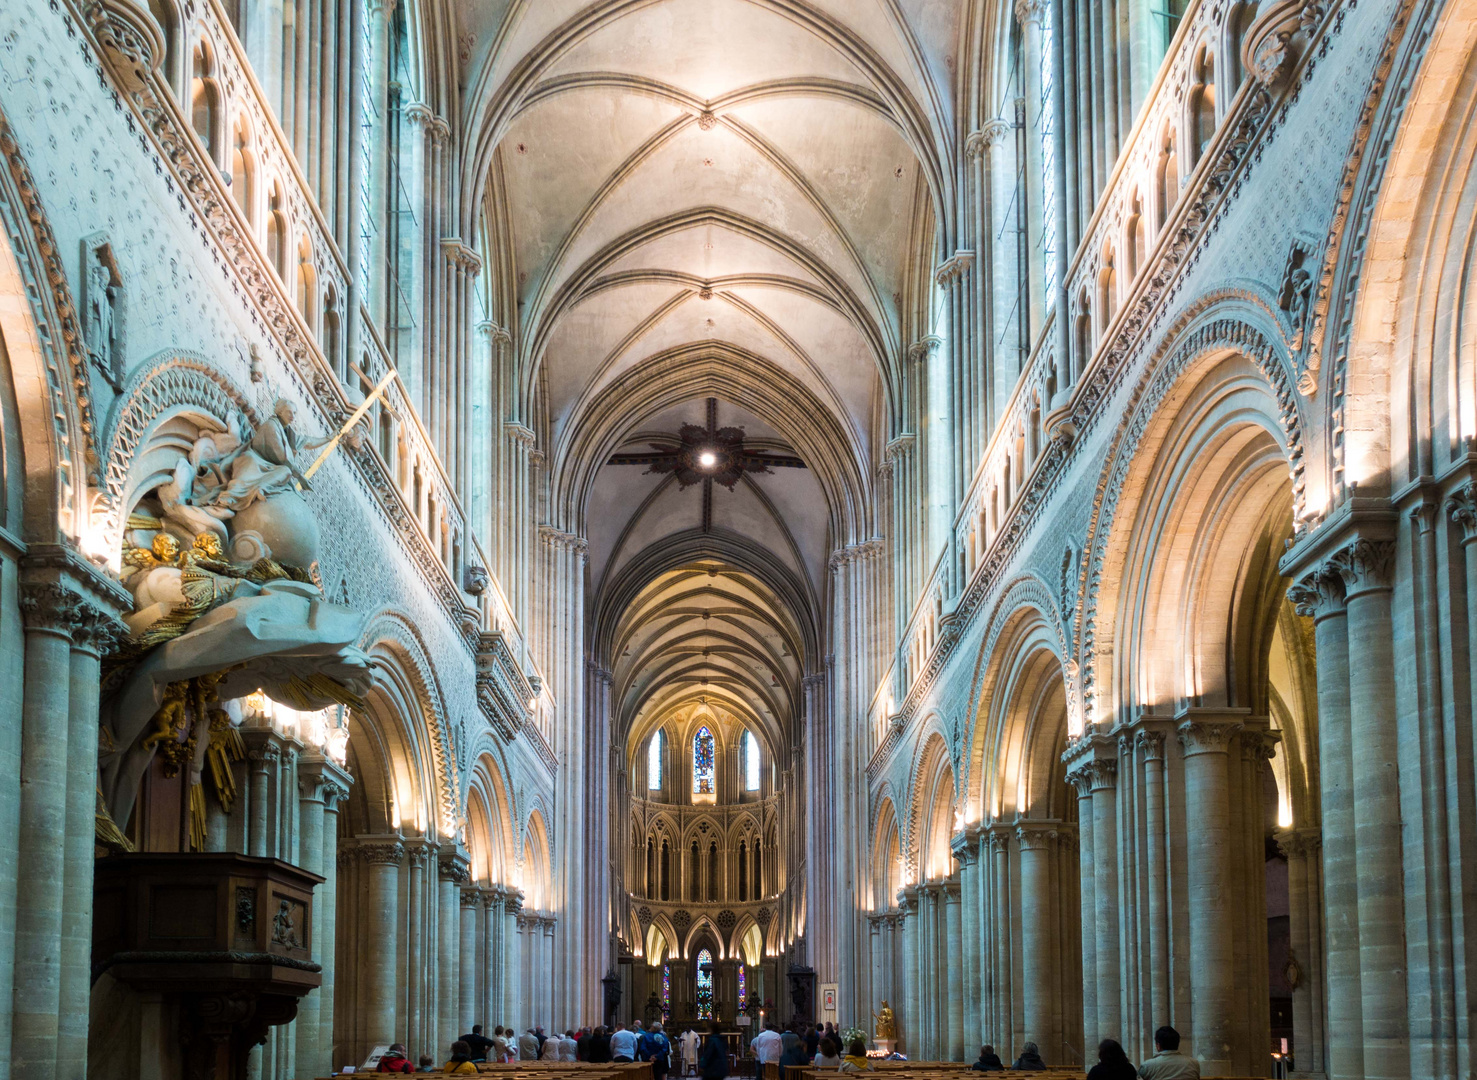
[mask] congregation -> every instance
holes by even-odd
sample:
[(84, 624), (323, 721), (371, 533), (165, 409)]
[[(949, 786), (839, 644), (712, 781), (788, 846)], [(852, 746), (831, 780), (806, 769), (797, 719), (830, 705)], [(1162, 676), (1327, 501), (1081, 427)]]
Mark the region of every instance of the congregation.
[[(393, 1043), (374, 1065), (377, 1073), (479, 1074), (479, 1065), (498, 1066), (525, 1062), (605, 1064), (649, 1063), (651, 1080), (664, 1080), (671, 1073), (711, 1080), (743, 1075), (751, 1065), (755, 1080), (789, 1080), (791, 1069), (813, 1068), (848, 1073), (876, 1071), (865, 1037), (846, 1038), (834, 1023), (793, 1022), (784, 1029), (772, 1019), (749, 1041), (743, 1061), (733, 1059), (720, 1022), (709, 1021), (702, 1035), (690, 1025), (673, 1042), (660, 1021), (647, 1026), (639, 1019), (628, 1025), (620, 1022), (549, 1033), (539, 1024), (520, 1033), (498, 1024), (489, 1038), (479, 1023), (453, 1043), (443, 1065), (431, 1054), (422, 1054), (414, 1066), (404, 1043)], [(1086, 1080), (1200, 1080), (1200, 1062), (1180, 1050), (1180, 1034), (1168, 1024), (1154, 1031), (1155, 1054), (1136, 1067), (1116, 1039), (1104, 1039), (1098, 1047), (1098, 1061), (1086, 1072)], [(1065, 1072), (1061, 1066), (1049, 1067), (1035, 1042), (1027, 1041), (1013, 1064), (1006, 1066), (991, 1044), (983, 1045), (969, 1071), (994, 1073)], [(907, 1059), (896, 1052), (879, 1052), (879, 1059), (904, 1063)]]

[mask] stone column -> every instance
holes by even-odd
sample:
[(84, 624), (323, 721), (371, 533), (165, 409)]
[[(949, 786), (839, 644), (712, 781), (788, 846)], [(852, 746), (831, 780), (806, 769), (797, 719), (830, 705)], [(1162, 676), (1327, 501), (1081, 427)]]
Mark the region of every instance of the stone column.
[(257, 857), (265, 857), (273, 853), (270, 846), (271, 793), (270, 777), (281, 758), (281, 748), (276, 733), (269, 730), (243, 732), (243, 737), (247, 742), (250, 767), (248, 853)]
[[(477, 888), (463, 887), (460, 891), (460, 956), (465, 959), (475, 957), (477, 924), (481, 907), (481, 897)], [(458, 1000), (459, 1024), (461, 1031), (469, 1031), (472, 1024), (476, 1022), (476, 979), (475, 966), (470, 962), (464, 962), (459, 967)]]
[(1020, 853), (1022, 952), (1024, 958), (1023, 995), (1026, 1041), (1035, 1041), (1048, 1061), (1060, 1061), (1060, 1039), (1053, 1023), (1057, 985), (1055, 974), (1059, 944), (1052, 915), (1052, 867), (1057, 837), (1056, 822), (1022, 822), (1017, 826), (1016, 835)]
[(1200, 1059), (1202, 1071), (1211, 1076), (1230, 1072), (1237, 1053), (1234, 1039), (1235, 1007), (1232, 872), (1233, 838), (1230, 828), (1228, 745), (1241, 727), (1241, 710), (1219, 711), (1193, 710), (1182, 717), (1178, 732), (1185, 759), (1185, 803), (1195, 811), (1187, 816), (1187, 895), (1191, 940), (1190, 964), (1194, 1055)]
[(463, 974), (460, 968), (469, 962), (462, 948), (459, 921), (460, 893), (468, 879), (467, 858), (454, 842), (447, 842), (442, 845), (438, 866), (438, 955), (437, 1020), (438, 1044), (447, 1047), (461, 1034), (471, 1029), (461, 1026), (461, 1008), (459, 995)]
[(951, 881), (945, 884), (943, 893), (945, 932), (948, 960), (946, 997), (947, 1001), (947, 1024), (946, 1061), (965, 1061), (964, 1001), (966, 989), (964, 975), (964, 954), (962, 942), (961, 883)]
[(339, 808), (348, 795), (352, 779), (342, 766), (327, 760), (324, 764), (326, 773), (331, 768), (332, 782), (325, 784), (323, 792), (324, 812), (322, 843), (322, 862), (326, 881), (319, 887), (317, 909), (324, 916), (318, 943), (321, 968), (319, 1041), (315, 1066), (308, 1075), (324, 1078), (333, 1072), (333, 1049), (335, 1045), (335, 1004), (338, 897), (338, 875), (341, 867), (338, 850), (338, 818)]
[(992, 867), (991, 897), (994, 946), (991, 959), (992, 1006), (996, 1022), (989, 1041), (1006, 1050), (1013, 1044), (1011, 1006), (1012, 962), (1009, 837), (1008, 826), (997, 823), (990, 827), (989, 839)]
[[(1147, 889), (1149, 992), (1148, 1015), (1155, 1026), (1171, 1015), (1169, 972), (1170, 943), (1168, 913), (1168, 874), (1165, 793), (1165, 735), (1163, 731), (1140, 730), (1135, 737), (1136, 746), (1144, 761), (1144, 789), (1145, 817), (1143, 845), (1146, 853)], [(1152, 1054), (1152, 1040), (1146, 1037), (1139, 1043), (1142, 1050)]]
[(1403, 1080), (1410, 1075), (1400, 802), (1397, 764), (1399, 741), (1396, 726), (1394, 654), (1390, 602), (1394, 542), (1360, 539), (1337, 553), (1330, 562), (1344, 582), (1349, 656), (1349, 741), (1357, 750), (1353, 757), (1354, 834), (1358, 889), (1359, 952), (1365, 1077), (1369, 1080)]
[[(871, 967), (871, 988), (874, 1001), (866, 1003), (868, 1014), (874, 1014), (880, 1006), (880, 999), (890, 996), (891, 991), (884, 983), (882, 951), (883, 947), (882, 922), (886, 916), (872, 913), (867, 920), (868, 925)], [(868, 1024), (872, 1029), (875, 1036), (875, 1026)]]
[[(1123, 1028), (1123, 971), (1118, 944), (1118, 770), (1118, 760), (1109, 756), (1099, 756), (1086, 764), (1093, 788), (1093, 904), (1096, 914), (1093, 925), (1096, 940), (1092, 953), (1097, 962), (1097, 1031), (1091, 1036), (1083, 1036), (1089, 1046), (1095, 1046), (1103, 1039), (1118, 1039)], [(1100, 743), (1099, 752), (1111, 754), (1111, 741), (1095, 735), (1092, 743)]]
[(53, 580), (27, 581), (23, 570), (20, 604), (25, 629), (24, 692), (21, 719), (20, 809), (15, 862), (17, 888), (11, 1059), (12, 1075), (20, 1080), (49, 1080), (56, 1076), (61, 994), (68, 770), (69, 698), (73, 630), (78, 624), (82, 601), (76, 591)]
[(918, 929), (919, 892), (915, 887), (908, 887), (899, 894), (899, 916), (902, 932), (902, 967), (903, 1013), (898, 1026), (899, 1037), (909, 1057), (916, 1057), (922, 1046), (922, 1026), (920, 1016), (921, 987), (918, 975), (919, 938)]
[(1098, 1031), (1097, 1013), (1096, 904), (1095, 874), (1094, 815), (1092, 803), (1092, 772), (1083, 765), (1069, 769), (1066, 779), (1076, 790), (1078, 799), (1080, 922), (1082, 965), (1082, 1007), (1085, 1057), (1086, 1048), (1093, 1045)]
[(1364, 1074), (1361, 977), (1359, 963), (1358, 885), (1354, 844), (1353, 760), (1349, 729), (1349, 648), (1343, 579), (1323, 566), (1304, 577), (1287, 592), (1299, 615), (1314, 617), (1317, 677), (1320, 802), (1323, 825), (1323, 912), (1327, 997), (1327, 1067), (1330, 1080), (1355, 1080)]
[(982, 989), (979, 911), (982, 903), (977, 875), (980, 847), (978, 826), (971, 826), (960, 836), (955, 838), (954, 851), (959, 864), (959, 889), (962, 919), (961, 946), (957, 953), (962, 961), (963, 1003), (961, 1042), (962, 1053), (970, 1054), (970, 1044), (978, 1041), (981, 1029), (980, 1010)]
[[(542, 961), (541, 966), (544, 971), (553, 971), (555, 955), (555, 935), (558, 921), (555, 917), (546, 915), (541, 922), (541, 928), (543, 945), (541, 951)], [(559, 1007), (559, 1003), (553, 999), (554, 986), (546, 983), (547, 988), (541, 1001), (536, 1005), (537, 1015), (534, 1023), (543, 1023), (548, 1031), (557, 1022), (552, 1014), (553, 1010)]]
[(500, 886), (493, 886), (488, 892), (488, 915), (489, 937), (487, 957), (487, 1006), (488, 1012), (484, 1023), (486, 1031), (503, 1022), (502, 1018), (507, 967), (504, 958), (504, 943), (506, 891)]
[(434, 868), (436, 851), (425, 838), (407, 839), (409, 873), (407, 885), (407, 920), (406, 976), (402, 981), (406, 994), (406, 1016), (402, 1025), (402, 1038), (423, 1044), (428, 1030), (434, 1030), (433, 1015), (426, 997), (431, 984), (427, 977), (425, 926), (426, 872), (428, 865)]
[[(324, 866), (322, 837), (325, 817), (325, 785), (332, 782), (319, 765), (325, 760), (317, 754), (304, 754), (299, 757), (297, 776), (299, 799), (299, 867), (326, 877), (327, 872)], [(321, 986), (299, 1000), (295, 1022), (294, 1073), (301, 1076), (313, 1076), (320, 1052), (320, 1027), (323, 1022)], [(324, 889), (316, 889), (311, 915), (310, 942), (312, 959), (321, 964), (322, 946), (326, 926), (332, 925), (332, 916), (323, 909)], [(327, 1026), (333, 1026), (330, 1014)]]
[(523, 898), (514, 891), (509, 891), (507, 903), (507, 913), (502, 924), (502, 931), (507, 948), (504, 955), (504, 970), (507, 974), (504, 1002), (502, 1006), (502, 1020), (505, 1026), (517, 1024), (519, 1016), (523, 1015), (523, 983), (526, 976), (523, 963), (523, 927), (520, 915), (523, 910)]
[(358, 959), (361, 971), (360, 1033), (362, 1041), (354, 1057), (360, 1060), (374, 1045), (398, 1041), (396, 989), (403, 975), (398, 966), (399, 869), (405, 858), (405, 848), (398, 838), (388, 837), (372, 842), (361, 842), (357, 850), (365, 865), (365, 886), (361, 916), (364, 949)]
[(1318, 906), (1315, 865), (1317, 850), (1316, 830), (1284, 829), (1275, 834), (1278, 846), (1288, 862), (1290, 965), (1296, 965), (1298, 973), (1293, 985), (1293, 1046), (1299, 1074), (1322, 1072), (1322, 1027), (1321, 1000), (1315, 1003), (1312, 986), (1320, 973), (1315, 966), (1315, 958), (1322, 944), (1312, 933), (1313, 914)]
[(93, 879), (99, 709), (100, 657), (110, 652), (127, 632), (117, 616), (127, 598), (121, 593), (102, 606), (87, 603), (79, 605), (77, 620), (73, 627), (69, 677), (67, 735), (68, 757), (60, 999), (60, 1025), (57, 1052), (58, 1076), (86, 1076), (93, 910)]

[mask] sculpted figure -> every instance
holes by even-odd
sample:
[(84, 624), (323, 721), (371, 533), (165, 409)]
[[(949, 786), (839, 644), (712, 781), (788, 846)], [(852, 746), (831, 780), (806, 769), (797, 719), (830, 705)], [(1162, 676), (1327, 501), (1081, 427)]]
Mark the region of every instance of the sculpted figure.
[(293, 456), (328, 440), (301, 440), (294, 430), (292, 406), (280, 400), (273, 416), (250, 432), (239, 413), (225, 427), (202, 432), (163, 483), (146, 494), (128, 516), (130, 546), (122, 554), (126, 583), (135, 595), (135, 611), (125, 619), (133, 633), (105, 672), (100, 789), (113, 820), (126, 822), (152, 757), (188, 735), (203, 767), (214, 711), (206, 700), (175, 700), (171, 686), (210, 684), (223, 701), (259, 690), (304, 712), (338, 704), (359, 706), (371, 683), (369, 658), (357, 647), (363, 616), (326, 599), (315, 579), (319, 532), (313, 511), (297, 490), (302, 484)]
[(876, 1039), (892, 1039), (896, 1038), (895, 1016), (886, 998), (881, 1001), (881, 1009), (879, 1013), (874, 1014)]
[(294, 460), (300, 452), (322, 448), (331, 438), (302, 439), (293, 426), (295, 413), (290, 402), (280, 398), (275, 405), (273, 415), (261, 423), (243, 446), (213, 465), (214, 473), (229, 477), (203, 500), (213, 507), (236, 513), (274, 495), (295, 490), (294, 480), (305, 491), (309, 486), (299, 472)]

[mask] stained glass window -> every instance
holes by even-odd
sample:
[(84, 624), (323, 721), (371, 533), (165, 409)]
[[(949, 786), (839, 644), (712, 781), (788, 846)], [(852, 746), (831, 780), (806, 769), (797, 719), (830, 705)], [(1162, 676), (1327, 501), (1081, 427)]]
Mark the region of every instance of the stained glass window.
[(738, 980), (738, 989), (739, 1005), (740, 1009), (746, 1008), (748, 1003), (747, 984), (747, 966), (742, 964), (738, 968), (737, 978)]
[(712, 796), (716, 795), (715, 778), (715, 743), (713, 735), (707, 726), (702, 726), (693, 737), (693, 796)]
[(758, 791), (760, 787), (760, 758), (758, 741), (752, 732), (746, 730), (743, 737), (744, 787), (745, 791)]
[(663, 787), (662, 770), (662, 749), (663, 733), (659, 729), (651, 738), (649, 742), (647, 767), (648, 771), (648, 790), (659, 790)]
[(699, 952), (697, 960), (697, 1015), (700, 1020), (713, 1020), (713, 992), (712, 955), (706, 948)]
[(664, 1021), (669, 1017), (671, 1000), (671, 973), (670, 964), (664, 964), (662, 971), (661, 1005)]

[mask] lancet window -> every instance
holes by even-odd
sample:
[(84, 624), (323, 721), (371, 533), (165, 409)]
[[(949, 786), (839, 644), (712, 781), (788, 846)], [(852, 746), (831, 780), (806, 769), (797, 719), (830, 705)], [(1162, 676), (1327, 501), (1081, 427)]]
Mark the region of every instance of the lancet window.
[(715, 768), (715, 741), (711, 730), (705, 725), (694, 734), (692, 747), (693, 759), (693, 801), (713, 801), (716, 797)]
[(698, 1019), (710, 1021), (713, 1017), (713, 992), (712, 955), (706, 948), (699, 952), (697, 960), (697, 1011)]

